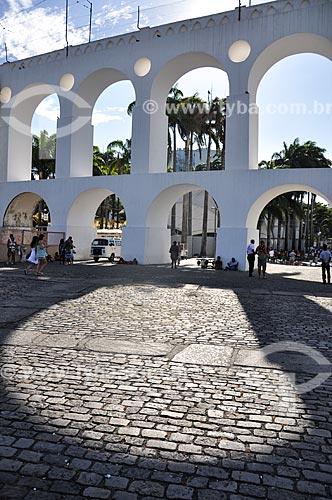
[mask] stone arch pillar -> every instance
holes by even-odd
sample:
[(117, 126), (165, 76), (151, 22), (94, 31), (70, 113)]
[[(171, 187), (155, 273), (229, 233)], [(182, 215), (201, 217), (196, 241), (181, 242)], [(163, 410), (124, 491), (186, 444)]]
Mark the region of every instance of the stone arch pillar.
[(12, 98), (8, 105), (3, 106), (1, 112), (2, 118), (0, 142), (4, 147), (1, 172), (3, 181), (31, 181), (31, 163), (32, 157), (31, 136), (31, 122), (35, 110), (42, 100), (55, 92), (53, 86), (46, 84), (40, 84), (36, 83), (27, 87)]
[(152, 96), (152, 78), (148, 76), (140, 78), (136, 76), (134, 82), (137, 97), (132, 120), (132, 161), (131, 174), (152, 173), (161, 173), (166, 171), (167, 165), (167, 133), (168, 119), (165, 113), (165, 100), (164, 96)]
[(91, 122), (94, 106), (100, 94), (108, 87), (117, 82), (130, 79), (124, 73), (116, 69), (110, 68), (103, 68), (92, 73), (74, 86), (72, 91), (67, 93), (62, 93), (60, 97), (61, 105), (61, 114), (58, 124), (59, 139), (57, 145), (57, 159), (58, 177), (85, 177), (92, 176), (93, 154), (93, 133), (94, 129)]

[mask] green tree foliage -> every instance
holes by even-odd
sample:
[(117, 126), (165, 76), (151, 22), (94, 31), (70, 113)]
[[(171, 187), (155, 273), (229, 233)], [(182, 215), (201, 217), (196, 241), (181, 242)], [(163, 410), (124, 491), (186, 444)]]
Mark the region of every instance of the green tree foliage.
[[(318, 240), (318, 233), (324, 234), (320, 228), (321, 225), (324, 229), (325, 240), (328, 238), (328, 224), (319, 223), (319, 217), (317, 211), (316, 194), (307, 194), (308, 198), (307, 203), (304, 203), (305, 192), (298, 192), (296, 193), (286, 193), (274, 199), (266, 206), (261, 215), (258, 224), (259, 230), (265, 220), (267, 224), (267, 241), (268, 247), (272, 232), (276, 219), (278, 222), (278, 234), (277, 239), (279, 249), (280, 245), (281, 224), (285, 229), (285, 249), (288, 250), (290, 245), (294, 250), (297, 246), (302, 247), (302, 240), (304, 235), (306, 249), (311, 246)], [(288, 146), (284, 141), (282, 150), (273, 154), (270, 160), (260, 162), (259, 168), (264, 169), (295, 168), (331, 168), (332, 164), (331, 160), (325, 157), (326, 150), (320, 147), (313, 141), (307, 141), (301, 145), (298, 137)], [(330, 209), (323, 210), (321, 206), (318, 210), (319, 214), (326, 214)], [(296, 225), (298, 228), (299, 236), (297, 245), (296, 230)], [(306, 233), (303, 235), (303, 227)], [(291, 239), (291, 245), (288, 244)]]
[(55, 177), (55, 165), (56, 143), (56, 133), (49, 136), (47, 130), (43, 130), (40, 132), (40, 136), (36, 135), (32, 135), (32, 180), (39, 179), (47, 179)]

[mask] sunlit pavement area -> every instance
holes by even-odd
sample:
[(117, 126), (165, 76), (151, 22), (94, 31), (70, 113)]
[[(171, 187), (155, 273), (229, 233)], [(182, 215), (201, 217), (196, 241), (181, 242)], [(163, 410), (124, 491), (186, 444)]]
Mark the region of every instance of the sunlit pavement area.
[(201, 270), (194, 259), (182, 263), (177, 270), (169, 266), (111, 265), (107, 262), (75, 263), (72, 267), (54, 263), (47, 265), (45, 277), (25, 276), (23, 264), (12, 267), (0, 263), (0, 333), (2, 341), (0, 467), (0, 499), (109, 499), (122, 500), (181, 499), (206, 500), (279, 499), (296, 500), (332, 498), (332, 379), (331, 375), (332, 285), (321, 284), (321, 268), (268, 265), (268, 279), (248, 278), (248, 273)]

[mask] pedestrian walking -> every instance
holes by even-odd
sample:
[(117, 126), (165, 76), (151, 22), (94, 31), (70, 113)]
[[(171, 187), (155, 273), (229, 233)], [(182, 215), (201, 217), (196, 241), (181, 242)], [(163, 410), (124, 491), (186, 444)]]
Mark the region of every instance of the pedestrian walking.
[(255, 246), (254, 248), (255, 241), (256, 240), (252, 239), (249, 244), (247, 248), (247, 258), (249, 266), (249, 277), (253, 277), (253, 273), (255, 260)]
[(61, 238), (59, 243), (58, 248), (59, 262), (63, 264), (65, 263), (65, 242), (64, 238)]
[(326, 284), (326, 277), (329, 284), (331, 282), (330, 273), (330, 264), (332, 256), (330, 251), (327, 249), (327, 245), (323, 243), (323, 249), (321, 253), (320, 254), (320, 258), (322, 262), (322, 279), (324, 284)]
[(71, 236), (70, 235), (66, 241), (65, 240), (64, 247), (64, 256), (65, 264), (73, 264), (74, 258), (73, 259), (74, 247), (73, 240)]
[(38, 262), (38, 260), (36, 254), (36, 250), (38, 243), (38, 236), (34, 236), (30, 244), (30, 253), (27, 259), (28, 263), (28, 264), (24, 271), (24, 274), (27, 275), (29, 271), (33, 266), (37, 266)]
[(10, 236), (7, 242), (7, 256), (8, 260), (7, 261), (8, 265), (13, 264), (14, 266), (16, 262), (15, 255), (16, 257), (17, 244), (13, 235), (14, 234), (10, 234)]
[(44, 234), (40, 234), (38, 239), (38, 243), (36, 249), (36, 256), (38, 260), (38, 262), (36, 272), (37, 276), (44, 275), (43, 271), (45, 268), (47, 264), (47, 256), (46, 247), (44, 241)]
[(260, 278), (262, 272), (262, 276), (264, 280), (266, 277), (266, 271), (267, 263), (268, 253), (267, 249), (263, 240), (261, 240), (259, 245), (256, 249), (256, 253), (258, 257), (258, 277)]
[(179, 251), (180, 253), (179, 247), (176, 241), (174, 241), (169, 250), (171, 261), (171, 268), (177, 268), (177, 264), (179, 256)]

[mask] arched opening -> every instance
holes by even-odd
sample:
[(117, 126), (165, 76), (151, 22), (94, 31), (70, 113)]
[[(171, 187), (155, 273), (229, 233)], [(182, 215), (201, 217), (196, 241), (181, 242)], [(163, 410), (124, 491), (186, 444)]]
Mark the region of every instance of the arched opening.
[[(76, 92), (78, 97), (73, 110), (73, 120), (79, 119), (81, 113), (80, 102), (83, 102), (91, 118), (82, 123), (72, 135), (71, 176), (90, 176), (94, 173), (100, 175), (114, 173), (122, 167), (122, 145), (128, 149), (126, 139), (130, 139), (129, 132), (131, 128), (130, 118), (126, 116), (128, 106), (135, 98), (133, 87), (127, 75), (115, 69), (105, 68), (89, 75), (81, 84)], [(108, 145), (115, 141), (119, 141), (117, 147), (111, 148), (112, 158), (107, 149)], [(120, 132), (116, 126), (110, 128), (109, 123), (122, 125)], [(122, 101), (124, 93), (128, 96)]]
[[(168, 188), (159, 194), (150, 206), (148, 212), (146, 225), (148, 229), (148, 238), (146, 242), (146, 263), (154, 263), (162, 261), (168, 262), (169, 258), (168, 250), (172, 241), (177, 241), (181, 246), (181, 256), (184, 258), (189, 258), (195, 255), (201, 255), (202, 225), (202, 219), (204, 207), (204, 191), (198, 186), (187, 184), (180, 184)], [(218, 229), (220, 225), (220, 217), (218, 204), (209, 193), (208, 197), (207, 240), (205, 256), (215, 257), (216, 242)], [(181, 210), (182, 212), (183, 197), (188, 195), (191, 193), (193, 203), (192, 204), (188, 214), (186, 226), (183, 224)], [(178, 204), (180, 216), (176, 219), (175, 224), (176, 232), (172, 235), (171, 230), (172, 208), (174, 204)]]
[(42, 231), (47, 234), (46, 240), (49, 246), (49, 253), (53, 254), (55, 250), (52, 245), (57, 245), (57, 236), (55, 241), (54, 237), (49, 237), (49, 232), (51, 220), (51, 215), (50, 210), (45, 200), (38, 194), (30, 192), (26, 192), (18, 195), (10, 202), (4, 214), (2, 227), (0, 231), (1, 235), (1, 254), (0, 259), (4, 259), (6, 252), (6, 243), (10, 234), (13, 234), (16, 242), (18, 246), (17, 251), (19, 258), (24, 260), (25, 256), (28, 250), (32, 237)]
[[(186, 134), (189, 145), (191, 128), (194, 117), (202, 123), (208, 121), (209, 101), (217, 97), (216, 87), (218, 80), (215, 73), (225, 74), (219, 70), (224, 70), (222, 64), (217, 58), (203, 52), (189, 52), (180, 55), (167, 62), (157, 74), (153, 81), (148, 101), (138, 103), (136, 112), (140, 112), (143, 117), (149, 114), (149, 144), (151, 145), (148, 159), (139, 150), (142, 139), (140, 131), (135, 129), (135, 137), (133, 137), (133, 149), (137, 155), (136, 164), (148, 163), (150, 173), (161, 173), (167, 171), (167, 167), (171, 165), (172, 150), (176, 152), (177, 146), (174, 142), (174, 136), (179, 137), (177, 122), (181, 115), (183, 124), (186, 123)], [(190, 74), (186, 82), (186, 87), (182, 95), (180, 86), (175, 86), (186, 73)], [(198, 71), (199, 76), (191, 71), (205, 68), (205, 71)], [(193, 130), (190, 137), (193, 141)], [(191, 86), (187, 85), (188, 81), (191, 81)], [(195, 93), (202, 94), (194, 97)], [(148, 108), (147, 103), (153, 107)], [(188, 159), (188, 165), (192, 164)], [(197, 81), (195, 87), (195, 77)]]
[(92, 124), (94, 129), (93, 150), (93, 175), (118, 175), (130, 173), (131, 153), (131, 131), (132, 125), (131, 110), (135, 101), (135, 94), (133, 86), (129, 81), (122, 81), (113, 84), (102, 92), (98, 98), (95, 104), (92, 117)]
[[(179, 172), (221, 170), (225, 169), (225, 134), (226, 124), (225, 99), (229, 92), (229, 83), (227, 73), (220, 68), (212, 67), (204, 67), (190, 71), (182, 76), (173, 86), (167, 98), (168, 134), (168, 171)], [(212, 232), (211, 225), (216, 225), (217, 209), (213, 200), (205, 190), (197, 193), (187, 193), (173, 205), (170, 221), (171, 233), (175, 240), (179, 236), (186, 255), (215, 255), (215, 238), (216, 228)]]
[(69, 210), (67, 222), (67, 237), (72, 235), (76, 249), (76, 259), (86, 260), (91, 258), (91, 243), (98, 236), (122, 238), (122, 229), (126, 224), (126, 215), (125, 208), (118, 196), (109, 189), (96, 188), (82, 192), (76, 199)]
[[(15, 96), (10, 106), (5, 111), (9, 114), (5, 119), (9, 123), (8, 142), (8, 167), (7, 178), (11, 181), (20, 181), (31, 180), (32, 174), (32, 120), (35, 112), (42, 101), (47, 97), (54, 94), (54, 90), (50, 85), (44, 84), (34, 84), (26, 88)], [(47, 154), (40, 148), (36, 157)]]
[[(254, 110), (256, 105), (256, 97), (262, 99), (261, 95), (256, 93), (261, 81), (262, 81), (262, 92), (264, 88), (268, 89), (271, 100), (271, 88), (276, 90), (273, 91), (280, 99), (273, 99), (271, 114), (271, 106), (266, 107), (265, 98), (261, 101), (263, 109), (261, 110), (262, 120), (262, 126), (264, 126), (264, 120), (274, 120), (275, 111), (281, 110), (283, 119), (282, 124), (282, 130), (290, 125), (289, 118), (299, 118), (305, 122), (310, 122), (311, 118), (321, 114), (321, 107), (319, 102), (319, 109), (315, 108), (317, 92), (323, 81), (321, 73), (325, 73), (326, 63), (322, 63), (320, 58), (315, 58), (314, 55), (323, 57), (330, 61), (332, 57), (332, 42), (322, 36), (309, 33), (296, 33), (296, 34), (284, 37), (274, 42), (269, 46), (258, 56), (251, 69), (248, 81), (248, 90), (250, 98), (250, 109)], [(251, 168), (257, 168), (258, 162), (258, 123), (257, 114), (251, 113), (250, 120), (249, 143), (249, 157)], [(306, 82), (310, 73), (310, 85), (303, 86), (302, 79), (298, 80), (297, 85), (293, 87), (294, 75), (293, 70), (299, 71)], [(291, 59), (281, 62), (288, 57), (303, 54), (303, 59), (296, 59), (296, 68), (291, 65)], [(278, 67), (285, 70), (278, 77), (271, 79)], [(289, 71), (291, 80), (290, 87), (294, 89), (293, 93), (289, 93), (287, 67)], [(319, 64), (317, 80), (312, 64)], [(279, 86), (281, 90), (287, 84), (287, 90), (283, 97), (280, 93)], [(306, 98), (311, 95), (315, 101)], [(271, 67), (279, 63), (275, 70)], [(303, 103), (303, 90), (306, 99)], [(303, 66), (304, 57), (308, 58)], [(265, 86), (266, 82), (270, 82), (269, 87)], [(260, 160), (264, 159), (260, 151)], [(326, 104), (331, 103), (329, 98)], [(293, 140), (300, 135), (296, 134)], [(312, 95), (310, 89), (314, 89)], [(302, 115), (305, 108), (305, 116)], [(285, 119), (287, 114), (287, 124)], [(268, 71), (272, 68), (271, 73)], [(309, 65), (311, 69), (308, 71)], [(282, 102), (285, 98), (286, 102)]]
[[(213, 152), (217, 153), (219, 167), (223, 165), (224, 159), (225, 121), (224, 99), (228, 95), (229, 89), (228, 76), (219, 60), (209, 55), (201, 53), (189, 53), (183, 54), (168, 62), (155, 78), (152, 88), (151, 98), (159, 105), (163, 120), (158, 112), (152, 115), (153, 124), (151, 128), (152, 134), (158, 132), (165, 137), (157, 142), (161, 145), (165, 145), (168, 170), (176, 171), (193, 171), (200, 163), (201, 169), (210, 167), (210, 163), (207, 152), (213, 158)], [(202, 150), (202, 154), (197, 153)]]
[(32, 154), (31, 177), (34, 180), (55, 178), (56, 142), (57, 122), (60, 116), (60, 104), (57, 94), (52, 94), (41, 101), (34, 113), (31, 126), (32, 132)]
[(326, 156), (332, 159), (332, 148), (330, 142), (330, 125), (332, 109), (331, 100), (331, 89), (328, 83), (332, 78), (332, 63), (325, 57), (314, 54), (300, 54), (288, 57), (276, 63), (264, 76), (259, 85), (257, 93), (257, 103), (260, 111), (259, 132), (259, 144), (258, 155), (259, 161), (269, 161), (275, 152), (279, 152), (285, 142), (289, 147), (298, 137), (301, 144), (311, 140), (326, 150)]
[[(255, 224), (259, 232), (259, 241), (263, 240), (271, 254), (272, 260), (279, 263), (303, 264), (310, 263), (311, 257), (318, 257), (323, 244), (326, 243), (329, 247), (332, 243), (332, 214), (331, 201), (321, 192), (308, 186), (303, 185), (285, 185), (274, 188), (265, 193), (257, 200), (250, 210), (247, 221), (248, 224)], [(294, 260), (291, 259), (294, 252)]]

